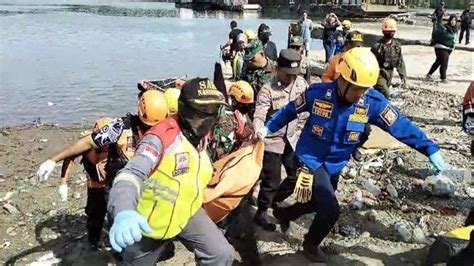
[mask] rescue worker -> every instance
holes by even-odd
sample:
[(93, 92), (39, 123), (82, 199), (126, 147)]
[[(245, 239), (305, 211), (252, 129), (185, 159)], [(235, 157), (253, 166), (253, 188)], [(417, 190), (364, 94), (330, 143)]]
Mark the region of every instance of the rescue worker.
[(325, 50), (325, 63), (328, 63), (330, 59), (334, 54), (336, 45), (336, 41), (338, 34), (337, 30), (340, 26), (340, 23), (338, 17), (333, 13), (329, 13), (326, 17), (323, 23), (320, 24), (323, 26), (323, 34), (322, 38), (323, 42), (323, 46)]
[[(261, 139), (278, 131), (296, 118), (301, 112), (309, 112), (310, 116), (305, 125), (297, 144), (295, 154), (302, 164), (298, 172), (298, 180), (294, 182), (296, 195), (299, 202), (288, 207), (282, 207), (274, 209), (273, 214), (281, 222), (283, 227), (287, 226), (290, 220), (294, 220), (304, 214), (317, 212), (308, 232), (305, 236), (303, 246), (305, 255), (312, 261), (325, 261), (325, 255), (318, 250), (320, 244), (330, 231), (338, 219), (340, 210), (335, 193), (337, 189), (338, 177), (341, 171), (347, 164), (353, 151), (359, 145), (360, 139), (368, 124), (373, 124), (378, 126), (389, 133), (400, 141), (429, 157), (433, 165), (439, 170), (443, 170), (447, 167), (436, 144), (420, 129), (388, 102), (384, 96), (370, 87), (376, 84), (379, 71), (377, 60), (368, 48), (353, 48), (343, 54), (342, 60), (339, 66), (340, 75), (337, 81), (330, 83), (312, 84), (307, 91), (274, 114), (264, 127), (258, 130), (256, 135)], [(279, 191), (292, 191), (292, 188), (280, 188)], [(288, 182), (281, 185), (287, 185), (292, 183)], [(300, 195), (300, 191), (306, 192)]]
[(406, 72), (404, 60), (403, 60), (401, 44), (393, 38), (397, 30), (397, 25), (395, 19), (389, 18), (384, 20), (382, 30), (384, 36), (372, 46), (372, 51), (376, 57), (380, 68), (380, 75), (374, 88), (383, 94), (387, 98), (389, 98), (389, 89), (392, 80), (394, 67), (396, 68), (399, 74), (401, 81), (401, 85), (404, 89), (406, 86)]
[[(326, 70), (321, 76), (322, 82), (332, 82), (338, 79), (340, 73), (337, 68), (339, 63), (342, 58), (342, 54), (340, 53), (332, 57)], [(357, 47), (361, 47), (363, 44), (363, 40), (362, 33), (358, 31), (352, 31), (347, 34), (345, 41), (343, 52), (345, 52), (353, 48)]]
[(257, 94), (261, 88), (264, 84), (270, 81), (274, 74), (275, 70), (275, 66), (272, 61), (267, 58), (264, 53), (263, 46), (260, 40), (257, 40), (250, 43), (248, 48), (244, 57), (244, 62), (240, 79), (246, 81), (251, 85), (254, 90), (254, 94)]
[(276, 45), (273, 41), (270, 40), (271, 33), (270, 28), (269, 26), (263, 23), (259, 26), (258, 31), (258, 37), (260, 41), (261, 41), (264, 47), (264, 53), (267, 57), (268, 58), (273, 61), (276, 61), (278, 56), (278, 51)]
[(465, 41), (465, 45), (469, 45), (470, 43), (470, 30), (472, 22), (472, 17), (471, 17), (469, 9), (467, 9), (463, 11), (461, 17), (460, 15), (461, 23), (459, 38), (459, 44), (461, 44), (464, 36), (464, 34), (466, 38)]
[(288, 48), (296, 51), (301, 54), (302, 58), (301, 63), (301, 74), (309, 83), (310, 79), (309, 62), (309, 61), (307, 57), (304, 52), (304, 44), (303, 39), (299, 36), (292, 36), (290, 40)]
[(243, 33), (243, 31), (242, 30), (238, 28), (237, 22), (234, 20), (230, 22), (230, 26), (231, 30), (229, 33), (229, 38), (227, 42), (224, 46), (221, 47), (221, 50), (224, 50), (225, 48), (230, 46), (230, 52), (233, 56), (238, 49), (238, 45), (237, 43), (238, 39), (237, 39), (239, 34)]
[(206, 137), (218, 119), (219, 109), (226, 104), (224, 96), (208, 78), (195, 78), (184, 83), (180, 94), (178, 112), (176, 116), (170, 116), (153, 127), (141, 138), (134, 156), (115, 178), (108, 203), (108, 210), (114, 221), (109, 236), (113, 249), (121, 253), (124, 264), (137, 265), (154, 265), (167, 245), (173, 239), (178, 239), (194, 254), (199, 265), (232, 265), (234, 251), (221, 232), (205, 213), (202, 208), (203, 192), (211, 178), (213, 173), (213, 166), (206, 152)]
[(339, 33), (336, 40), (336, 45), (334, 55), (336, 55), (342, 53), (345, 45), (347, 36), (349, 33), (352, 27), (352, 24), (350, 20), (343, 20), (342, 25), (342, 30), (337, 31), (339, 32)]
[(230, 109), (222, 109), (219, 119), (212, 132), (209, 143), (208, 149), (211, 159), (213, 162), (218, 160), (224, 156), (240, 148), (254, 133), (252, 123), (249, 116), (254, 110), (254, 91), (250, 84), (246, 81), (240, 80), (231, 84), (229, 91)]
[[(138, 102), (138, 115), (133, 115), (129, 114), (124, 117), (114, 119), (104, 125), (102, 122), (96, 124), (97, 128), (93, 132), (60, 151), (41, 164), (37, 173), (40, 181), (45, 181), (53, 171), (57, 162), (65, 160), (64, 167), (67, 174), (69, 162), (74, 158), (83, 155), (83, 163), (89, 178), (88, 183), (88, 199), (86, 208), (87, 220), (88, 239), (91, 247), (96, 248), (99, 240), (106, 212), (106, 203), (107, 193), (117, 172), (123, 167), (134, 152), (136, 143), (150, 127), (165, 119), (168, 113), (165, 96), (160, 91), (147, 91), (143, 93)], [(60, 188), (62, 196), (67, 196), (67, 186), (63, 185)], [(105, 166), (101, 169), (101, 161), (106, 158)]]
[[(276, 227), (269, 219), (266, 212), (272, 204), (272, 200), (281, 181), (281, 166), (284, 165), (288, 176), (295, 176), (296, 170), (292, 142), (295, 144), (304, 122), (304, 117), (301, 115), (299, 120), (294, 122), (270, 135), (264, 141), (264, 155), (261, 184), (257, 202), (258, 209), (254, 217), (254, 222), (266, 230), (274, 231)], [(262, 87), (258, 94), (256, 102), (256, 108), (253, 121), (255, 129), (258, 130), (264, 127), (265, 122), (269, 120), (272, 115), (306, 90), (308, 86), (307, 82), (303, 78), (299, 76), (300, 72), (301, 55), (293, 49), (285, 49), (280, 52), (276, 75), (270, 82)]]

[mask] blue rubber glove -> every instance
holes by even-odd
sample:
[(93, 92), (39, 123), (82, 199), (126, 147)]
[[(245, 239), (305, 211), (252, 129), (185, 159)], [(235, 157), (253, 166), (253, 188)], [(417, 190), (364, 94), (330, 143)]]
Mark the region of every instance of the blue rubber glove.
[(133, 210), (125, 210), (127, 211), (122, 211), (117, 214), (114, 220), (114, 222), (109, 233), (109, 237), (112, 248), (117, 252), (121, 252), (123, 248), (132, 245), (136, 242), (140, 241), (143, 233), (148, 234), (153, 231), (146, 220), (137, 212)]
[(442, 171), (447, 170), (448, 166), (443, 159), (440, 151), (438, 151), (433, 154), (429, 156), (430, 161), (433, 165), (438, 171)]

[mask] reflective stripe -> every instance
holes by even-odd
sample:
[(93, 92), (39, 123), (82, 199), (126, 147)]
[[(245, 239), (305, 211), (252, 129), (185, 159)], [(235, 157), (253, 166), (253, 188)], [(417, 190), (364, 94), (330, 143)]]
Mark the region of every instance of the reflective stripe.
[(113, 185), (121, 181), (127, 181), (132, 183), (137, 189), (137, 195), (140, 195), (141, 191), (141, 186), (139, 181), (138, 181), (136, 176), (132, 174), (124, 172), (120, 172), (116, 177), (113, 182)]

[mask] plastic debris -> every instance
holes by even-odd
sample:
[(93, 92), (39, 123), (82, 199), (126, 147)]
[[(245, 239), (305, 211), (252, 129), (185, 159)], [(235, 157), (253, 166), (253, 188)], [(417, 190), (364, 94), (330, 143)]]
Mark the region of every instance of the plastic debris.
[(431, 195), (438, 196), (446, 196), (451, 197), (454, 195), (455, 189), (455, 185), (453, 181), (449, 178), (443, 175), (439, 175), (427, 177), (423, 185), (423, 189), (430, 193)]
[(8, 203), (7, 203), (3, 205), (3, 208), (7, 210), (10, 214), (15, 214), (19, 213), (18, 209), (14, 206)]
[(388, 184), (386, 188), (388, 193), (389, 193), (390, 197), (394, 198), (398, 198), (398, 193), (396, 189), (392, 184)]
[(381, 190), (378, 186), (374, 184), (369, 180), (365, 180), (362, 185), (363, 185), (364, 189), (371, 193), (376, 197), (380, 195), (381, 194)]

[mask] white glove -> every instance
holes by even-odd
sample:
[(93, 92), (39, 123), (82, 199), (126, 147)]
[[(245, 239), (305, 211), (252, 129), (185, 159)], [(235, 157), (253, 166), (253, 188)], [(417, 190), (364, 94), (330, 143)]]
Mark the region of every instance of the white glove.
[(260, 140), (264, 140), (267, 135), (268, 135), (269, 131), (267, 127), (262, 127), (262, 128), (258, 130), (255, 132), (255, 136)]
[(68, 188), (67, 184), (61, 184), (59, 187), (58, 191), (61, 197), (62, 202), (63, 201), (67, 201), (68, 195)]
[(55, 167), (56, 163), (55, 161), (48, 159), (48, 160), (41, 164), (37, 172), (37, 176), (38, 176), (40, 182), (42, 181), (46, 181), (49, 177), (50, 173), (51, 174)]

